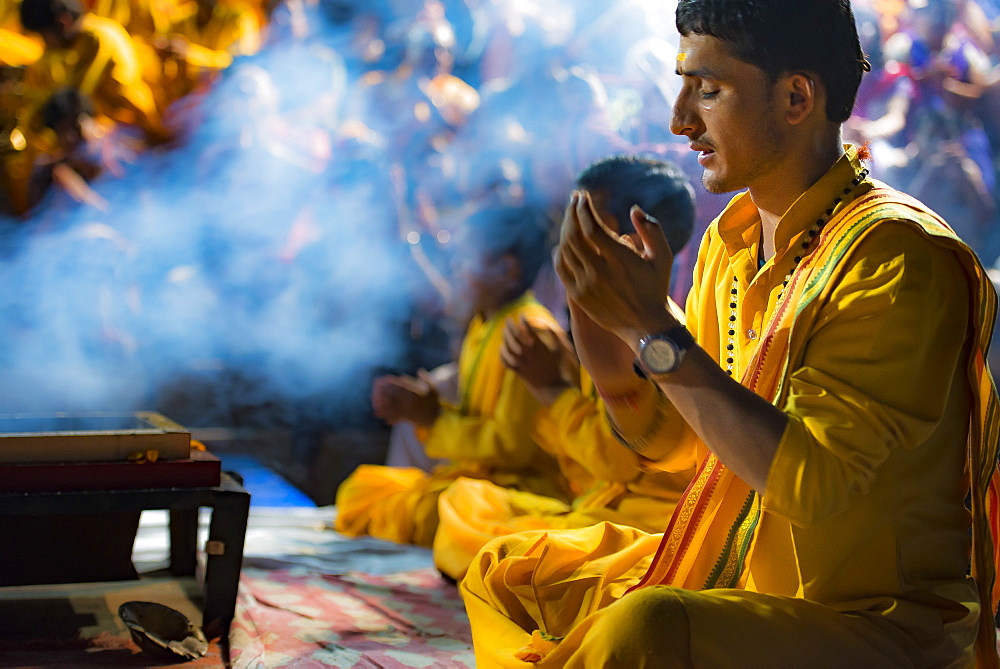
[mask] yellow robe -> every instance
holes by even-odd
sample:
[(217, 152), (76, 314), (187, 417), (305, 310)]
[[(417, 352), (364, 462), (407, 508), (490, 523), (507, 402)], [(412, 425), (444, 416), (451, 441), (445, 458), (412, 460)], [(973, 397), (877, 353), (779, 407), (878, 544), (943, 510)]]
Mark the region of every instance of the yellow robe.
[(11, 66), (15, 67), (29, 65), (37, 60), (43, 52), (44, 48), (39, 40), (33, 39), (17, 30), (5, 27), (0, 27), (0, 65)]
[(428, 457), (450, 461), (428, 474), (418, 469), (362, 465), (341, 484), (336, 495), (336, 530), (351, 536), (369, 535), (397, 542), (431, 546), (438, 523), (438, 495), (460, 477), (486, 479), (504, 487), (511, 487), (564, 500), (569, 497), (569, 489), (555, 461), (531, 438), (531, 425), (539, 406), (517, 375), (503, 367), (500, 354), (504, 321), (523, 317), (539, 327), (560, 328), (554, 317), (528, 293), (501, 309), (488, 320), (474, 318), (465, 335), (459, 357), (459, 407), (445, 406), (430, 430), (419, 430)]
[(133, 38), (147, 39), (156, 36), (164, 36), (168, 34), (171, 24), (176, 21), (179, 8), (179, 0), (94, 0), (90, 10), (93, 14), (113, 20), (122, 25)]
[[(142, 76), (142, 64), (134, 43), (121, 25), (112, 20), (87, 13), (81, 17), (79, 32), (66, 49), (46, 49), (43, 54), (26, 68), (14, 110), (4, 109), (0, 116), (4, 141), (0, 142), (0, 173), (12, 213), (19, 215), (25, 213), (30, 206), (29, 193), (32, 170), (38, 155), (55, 153), (58, 148), (55, 133), (42, 123), (39, 112), (54, 92), (65, 87), (75, 88), (90, 98), (97, 116), (140, 126), (154, 142), (167, 138), (152, 91)], [(0, 100), (5, 103), (13, 96), (3, 95)]]
[[(199, 3), (193, 0), (178, 0), (170, 4), (169, 13), (161, 11), (153, 17), (158, 36), (183, 45), (178, 52), (163, 58), (159, 95), (167, 104), (191, 93), (201, 84), (207, 84), (213, 75), (229, 66), (234, 56), (255, 54), (260, 48), (262, 25), (259, 12), (250, 5), (234, 1), (216, 3), (207, 19), (199, 14)], [(152, 6), (164, 6), (161, 0)]]
[[(996, 294), (982, 287), (982, 269), (971, 252), (956, 241), (928, 233), (919, 210), (896, 206), (889, 217), (843, 215), (850, 207), (840, 204), (825, 229), (844, 233), (835, 240), (821, 238), (824, 279), (799, 290), (822, 290), (813, 300), (790, 306), (777, 337), (789, 337), (788, 359), (754, 356), (771, 319), (782, 282), (813, 223), (860, 167), (851, 150), (783, 216), (776, 231), (776, 256), (757, 271), (760, 220), (747, 194), (738, 195), (704, 235), (686, 311), (688, 324), (701, 346), (718, 361), (725, 360), (732, 282), (738, 280), (735, 359), (737, 379), (753, 360), (766, 360), (781, 383), (775, 401), (790, 417), (770, 471), (756, 526), (729, 537), (701, 530), (713, 521), (682, 502), (663, 537), (604, 523), (584, 530), (527, 533), (494, 541), (478, 555), (462, 585), (479, 666), (528, 666), (527, 657), (546, 667), (971, 666), (982, 601), (993, 607), (970, 576), (970, 516), (963, 503), (970, 488), (968, 454), (987, 452), (974, 491), (995, 471), (995, 447), (978, 438), (978, 406), (996, 395), (990, 382), (980, 387), (982, 334), (991, 330)], [(727, 579), (685, 580), (728, 561), (705, 546), (720, 544), (753, 549)], [(986, 591), (993, 586), (990, 539), (982, 537), (982, 507), (976, 515), (977, 556), (973, 567)], [(979, 663), (996, 666), (991, 612), (984, 610)], [(663, 449), (663, 462), (674, 463), (701, 450), (696, 442)], [(694, 535), (675, 538), (676, 527), (689, 527)], [(663, 572), (665, 563), (677, 567), (680, 575)]]
[(165, 110), (177, 96), (171, 96), (170, 84), (177, 68), (169, 58), (162, 58), (156, 47), (157, 43), (165, 43), (171, 26), (177, 19), (179, 9), (177, 0), (94, 0), (90, 10), (94, 15), (112, 20), (124, 27), (132, 39), (141, 72), (141, 78), (149, 85), (158, 109)]
[(564, 391), (552, 406), (540, 409), (535, 419), (534, 433), (539, 444), (560, 462), (560, 467), (578, 495), (571, 503), (498, 486), (482, 480), (459, 479), (442, 494), (439, 503), (440, 525), (433, 544), (435, 565), (454, 579), (461, 580), (475, 556), (485, 544), (496, 537), (534, 529), (582, 528), (606, 521), (654, 532), (665, 527), (679, 498), (695, 473), (693, 468), (685, 472), (673, 473), (646, 469), (636, 454), (622, 446), (609, 430), (602, 402), (596, 394), (589, 376), (583, 371), (582, 390), (574, 388)]
[(160, 121), (160, 115), (150, 88), (142, 76), (143, 70), (135, 45), (124, 28), (113, 20), (90, 14), (83, 14), (79, 34), (67, 49), (48, 49), (28, 70), (25, 79), (26, 124), (31, 131), (38, 132), (39, 122), (33, 117), (55, 91), (63, 87), (75, 87), (92, 99), (96, 113), (119, 122), (134, 124), (144, 129), (151, 137), (162, 138), (165, 134)]
[(19, 2), (15, 0), (0, 0), (0, 64), (15, 67), (28, 65), (36, 61), (41, 55), (44, 49), (44, 44), (39, 35), (28, 35), (19, 22)]

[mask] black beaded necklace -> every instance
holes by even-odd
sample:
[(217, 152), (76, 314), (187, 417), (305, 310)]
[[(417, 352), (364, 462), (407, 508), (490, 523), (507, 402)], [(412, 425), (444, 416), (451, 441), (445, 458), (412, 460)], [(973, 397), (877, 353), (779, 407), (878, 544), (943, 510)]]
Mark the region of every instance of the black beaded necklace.
[[(824, 225), (828, 222), (839, 205), (844, 202), (865, 179), (869, 172), (867, 168), (863, 168), (852, 181), (850, 186), (844, 188), (842, 193), (836, 197), (831, 205), (817, 220), (813, 226), (808, 232), (808, 238), (801, 243), (801, 253), (794, 257), (793, 265), (783, 280), (782, 288), (777, 297), (776, 304), (781, 302), (784, 296), (784, 292), (800, 262), (811, 253), (810, 248)], [(725, 368), (728, 375), (732, 376), (735, 359), (736, 341), (737, 302), (739, 281), (738, 277), (734, 275), (731, 290), (730, 309), (727, 348), (727, 354)]]

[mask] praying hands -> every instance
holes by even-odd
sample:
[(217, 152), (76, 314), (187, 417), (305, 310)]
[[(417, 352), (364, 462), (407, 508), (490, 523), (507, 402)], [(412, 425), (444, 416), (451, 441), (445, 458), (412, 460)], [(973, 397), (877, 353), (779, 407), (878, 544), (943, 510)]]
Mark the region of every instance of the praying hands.
[(501, 355), (504, 366), (513, 371), (522, 379), (531, 394), (544, 406), (551, 406), (563, 391), (579, 385), (579, 362), (565, 333), (535, 326), (522, 317), (518, 320), (508, 319), (505, 325)]
[(664, 331), (678, 323), (664, 306), (670, 283), (672, 254), (658, 222), (636, 207), (631, 210), (631, 220), (637, 232), (635, 236), (619, 235), (606, 225), (595, 212), (590, 194), (584, 191), (575, 191), (564, 215), (556, 265), (557, 272), (566, 287), (569, 300), (585, 312), (596, 324), (633, 346), (647, 333)]

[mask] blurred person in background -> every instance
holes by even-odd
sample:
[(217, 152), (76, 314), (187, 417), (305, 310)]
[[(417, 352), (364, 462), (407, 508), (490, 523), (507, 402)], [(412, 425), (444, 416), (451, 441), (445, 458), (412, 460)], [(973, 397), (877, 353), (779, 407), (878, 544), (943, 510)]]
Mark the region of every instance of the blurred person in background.
[(464, 222), (455, 257), (455, 301), (463, 301), (472, 316), (458, 358), (458, 405), (443, 402), (428, 375), (379, 377), (372, 386), (372, 403), (376, 415), (390, 424), (406, 421), (414, 424), (428, 457), (448, 460), (428, 474), (421, 469), (362, 465), (337, 489), (335, 529), (350, 536), (368, 535), (401, 543), (431, 546), (438, 527), (438, 498), (459, 477), (488, 479), (494, 483), (565, 500), (571, 493), (553, 458), (531, 437), (530, 424), (540, 405), (516, 374), (504, 368), (500, 354), (504, 322), (523, 318), (540, 328), (563, 333), (553, 316), (528, 291), (548, 254), (545, 229), (531, 209), (490, 209), (482, 210)]
[(44, 39), (46, 48), (41, 58), (29, 67), (25, 76), (26, 124), (30, 131), (33, 122), (32, 117), (54, 91), (63, 87), (77, 88), (92, 100), (96, 114), (119, 122), (140, 127), (150, 141), (163, 141), (166, 136), (152, 90), (142, 78), (142, 67), (134, 44), (125, 29), (118, 23), (83, 11), (76, 0), (22, 0), (20, 11), (21, 22), (25, 29), (40, 34)]
[[(433, 544), (435, 565), (447, 576), (461, 581), (476, 554), (491, 538), (530, 529), (587, 527), (603, 520), (656, 533), (666, 524), (679, 498), (695, 473), (693, 469), (672, 473), (647, 470), (637, 454), (623, 447), (608, 428), (603, 401), (567, 339), (523, 320), (507, 319), (501, 353), (505, 366), (514, 371), (541, 405), (531, 427), (533, 438), (556, 459), (576, 497), (570, 502), (503, 487), (482, 479), (460, 478), (442, 493), (439, 503), (440, 525)], [(635, 234), (630, 219), (630, 209), (637, 205), (661, 221), (671, 249), (677, 253), (686, 245), (694, 226), (694, 189), (679, 167), (670, 163), (620, 154), (591, 164), (577, 177), (576, 186), (590, 190), (607, 221), (623, 234)]]

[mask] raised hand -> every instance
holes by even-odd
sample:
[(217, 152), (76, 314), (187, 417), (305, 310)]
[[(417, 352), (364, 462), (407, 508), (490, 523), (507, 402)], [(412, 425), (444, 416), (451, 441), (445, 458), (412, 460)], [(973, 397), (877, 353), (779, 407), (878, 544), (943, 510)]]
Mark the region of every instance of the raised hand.
[(429, 427), (436, 419), (441, 412), (438, 391), (422, 369), (417, 377), (407, 376), (385, 376), (377, 378), (373, 383), (371, 397), (374, 414), (391, 425), (407, 420), (418, 426)]
[(525, 383), (529, 390), (542, 404), (550, 405), (564, 389), (579, 385), (579, 363), (565, 332), (534, 326), (522, 317), (518, 320), (508, 319), (505, 324), (501, 356), (504, 365), (516, 373)]
[(617, 234), (597, 216), (588, 193), (577, 191), (573, 195), (564, 215), (556, 264), (556, 269), (566, 288), (568, 298), (587, 314), (594, 323), (630, 343), (648, 333), (668, 328), (677, 321), (665, 311), (665, 302), (670, 282), (672, 254), (659, 223), (636, 207), (632, 209), (631, 218), (637, 232), (636, 239)]

